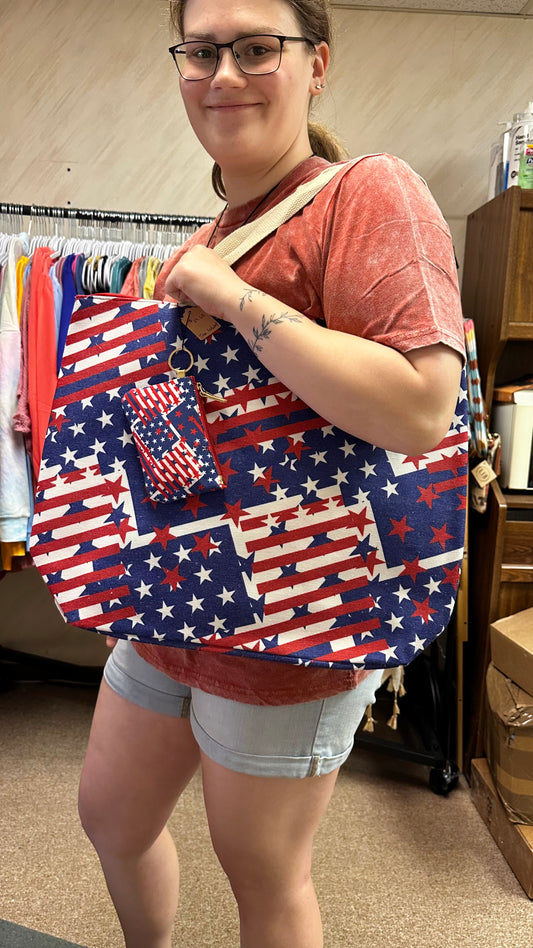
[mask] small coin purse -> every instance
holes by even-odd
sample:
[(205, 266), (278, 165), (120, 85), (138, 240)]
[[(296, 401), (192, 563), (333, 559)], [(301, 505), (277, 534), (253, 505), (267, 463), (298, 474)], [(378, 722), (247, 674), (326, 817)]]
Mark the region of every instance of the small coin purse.
[(189, 376), (139, 388), (133, 388), (122, 397), (123, 408), (130, 426), (142, 468), (147, 494), (152, 501), (167, 502), (182, 499), (192, 494), (197, 494), (225, 487), (212, 442), (208, 434), (206, 418), (195, 381)]

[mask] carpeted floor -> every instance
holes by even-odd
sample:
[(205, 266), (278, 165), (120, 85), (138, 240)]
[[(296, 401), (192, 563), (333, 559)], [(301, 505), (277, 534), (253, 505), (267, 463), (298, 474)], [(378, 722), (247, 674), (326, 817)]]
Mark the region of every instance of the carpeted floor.
[[(320, 829), (316, 846), (314, 876), (324, 919), (325, 948), (529, 948), (533, 945), (533, 907), (478, 815), (463, 778), (447, 798), (429, 791), (427, 768), (365, 750), (357, 750), (341, 771), (334, 800)], [(76, 811), (77, 780), (86, 742), (95, 695), (93, 687), (21, 684), (0, 696), (0, 918), (90, 948), (122, 948), (123, 942), (95, 855), (80, 829)], [(212, 851), (203, 808), (200, 776), (194, 778), (169, 823), (180, 852), (182, 868), (181, 912), (175, 928), (174, 948), (238, 948), (237, 915), (229, 887)], [(30, 931), (26, 941), (4, 941), (0, 927), (0, 948), (60, 948), (55, 941), (34, 942)]]
[(4, 948), (83, 948), (83, 946), (78, 946), (73, 943), (17, 925), (16, 924), (0, 920), (0, 945)]

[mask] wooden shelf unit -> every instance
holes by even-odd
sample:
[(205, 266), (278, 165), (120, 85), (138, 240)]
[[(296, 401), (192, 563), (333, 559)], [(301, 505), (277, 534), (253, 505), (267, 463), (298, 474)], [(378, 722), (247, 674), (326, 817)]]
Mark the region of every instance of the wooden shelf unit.
[[(533, 191), (512, 187), (468, 216), (462, 291), (463, 315), (474, 319), (481, 381), (489, 422), (495, 386), (533, 371)], [(491, 483), (486, 514), (470, 511), (468, 547), (469, 567), (468, 642), (465, 646), (464, 697), (464, 769), (467, 774), (472, 759), (484, 756), (483, 739), (483, 712), (486, 670), (490, 659), (489, 625), (497, 619), (533, 606), (533, 492), (501, 491), (498, 481)]]

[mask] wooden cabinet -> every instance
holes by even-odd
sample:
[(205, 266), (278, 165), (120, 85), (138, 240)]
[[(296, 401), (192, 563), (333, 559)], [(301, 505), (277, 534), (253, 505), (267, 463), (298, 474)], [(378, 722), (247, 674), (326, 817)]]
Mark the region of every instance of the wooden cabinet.
[[(490, 424), (494, 386), (533, 371), (533, 192), (512, 187), (468, 216), (462, 292), (463, 313), (474, 320), (481, 382)], [(469, 525), (468, 642), (465, 646), (464, 665), (464, 769), (467, 776), (471, 759), (483, 755), (483, 713), (485, 673), (490, 659), (489, 626), (497, 619), (533, 606), (533, 492), (502, 491), (496, 480), (490, 487), (486, 514), (470, 512)]]

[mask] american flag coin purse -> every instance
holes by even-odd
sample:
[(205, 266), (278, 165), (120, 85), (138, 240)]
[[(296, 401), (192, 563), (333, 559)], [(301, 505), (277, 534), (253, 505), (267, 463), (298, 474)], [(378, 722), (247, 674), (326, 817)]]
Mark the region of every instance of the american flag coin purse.
[(182, 499), (192, 494), (222, 488), (224, 484), (208, 432), (207, 425), (198, 390), (193, 378), (185, 377), (157, 384), (132, 388), (122, 396), (122, 404), (138, 453), (147, 494), (151, 501), (166, 502)]
[[(267, 370), (232, 326), (225, 323), (205, 339), (197, 339), (186, 324), (186, 311), (176, 305), (117, 297), (78, 297), (71, 321), (45, 444), (36, 497), (31, 549), (34, 561), (68, 623), (120, 638), (319, 667), (386, 667), (408, 664), (448, 625), (458, 590), (463, 552), (467, 488), (468, 433), (465, 379), (450, 429), (443, 441), (424, 456), (412, 457), (382, 450), (338, 429), (319, 416)], [(176, 345), (187, 347), (194, 361), (191, 373), (200, 386), (225, 399), (206, 403), (206, 419), (225, 487), (188, 493), (183, 498), (161, 502), (148, 497), (139, 454), (120, 399), (172, 380), (168, 359)]]

